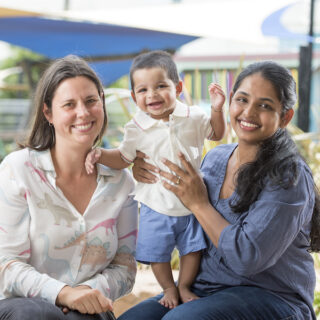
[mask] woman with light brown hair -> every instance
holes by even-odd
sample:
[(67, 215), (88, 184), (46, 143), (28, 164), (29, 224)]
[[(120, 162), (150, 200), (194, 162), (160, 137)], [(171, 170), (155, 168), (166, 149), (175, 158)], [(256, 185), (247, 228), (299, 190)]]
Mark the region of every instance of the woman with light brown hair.
[(131, 195), (134, 185), (132, 178), (126, 170), (115, 170), (99, 165), (95, 167), (93, 175), (87, 175), (84, 164), (87, 153), (102, 137), (107, 125), (107, 118), (102, 85), (94, 72), (85, 61), (75, 56), (68, 56), (53, 62), (45, 72), (38, 84), (34, 100), (36, 112), (31, 132), (21, 150), (9, 154), (1, 163), (0, 170), (0, 297), (0, 319), (112, 319), (112, 301), (129, 292), (132, 288), (136, 272), (136, 265), (133, 255), (135, 248), (137, 225), (137, 206)]

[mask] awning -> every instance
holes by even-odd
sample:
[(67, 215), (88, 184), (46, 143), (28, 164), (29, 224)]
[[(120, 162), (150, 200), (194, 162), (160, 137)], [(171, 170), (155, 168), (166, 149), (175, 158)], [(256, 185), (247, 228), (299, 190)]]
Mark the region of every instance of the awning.
[(120, 61), (105, 61), (90, 63), (89, 64), (96, 72), (104, 85), (108, 86), (107, 85), (112, 83), (118, 79), (122, 76), (129, 73), (130, 68), (132, 60), (122, 60)]
[(23, 16), (23, 12), (18, 16), (1, 17), (1, 7), (0, 10), (0, 40), (19, 46), (26, 48), (52, 59), (59, 58), (71, 54), (75, 54), (86, 58), (98, 72), (106, 85), (112, 82), (128, 72), (131, 60), (134, 56), (144, 51), (151, 50), (167, 50), (173, 52), (181, 46), (199, 37), (167, 32), (162, 32), (139, 28), (134, 28), (111, 24), (86, 22), (80, 21), (69, 21), (57, 18), (51, 18), (32, 16)]

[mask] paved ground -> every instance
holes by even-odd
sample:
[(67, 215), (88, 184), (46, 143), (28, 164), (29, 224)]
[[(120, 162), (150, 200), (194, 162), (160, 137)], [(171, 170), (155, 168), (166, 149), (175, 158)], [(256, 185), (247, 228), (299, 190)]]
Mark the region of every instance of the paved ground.
[[(114, 310), (117, 317), (132, 306), (139, 302), (144, 300), (161, 292), (161, 287), (160, 287), (150, 269), (142, 269), (138, 270), (135, 284), (132, 293), (118, 300), (114, 304)], [(178, 273), (175, 269), (174, 274), (174, 278), (177, 278)]]

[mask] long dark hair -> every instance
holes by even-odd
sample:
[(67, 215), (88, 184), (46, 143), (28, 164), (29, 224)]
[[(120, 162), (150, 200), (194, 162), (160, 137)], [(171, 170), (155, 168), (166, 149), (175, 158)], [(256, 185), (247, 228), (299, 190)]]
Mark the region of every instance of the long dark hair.
[[(298, 176), (298, 164), (302, 158), (295, 144), (286, 129), (279, 128), (272, 136), (261, 142), (258, 152), (254, 161), (241, 166), (238, 171), (236, 181), (236, 191), (239, 197), (236, 203), (230, 203), (231, 207), (234, 212), (242, 213), (247, 211), (252, 203), (256, 201), (260, 193), (265, 186), (266, 180), (271, 181), (272, 185), (284, 188), (288, 188), (296, 183)], [(254, 63), (245, 68), (239, 75), (233, 87), (233, 94), (237, 91), (243, 80), (249, 76), (257, 73), (272, 84), (282, 105), (282, 116), (295, 105), (296, 99), (296, 84), (289, 70), (274, 62), (270, 61), (264, 61), (262, 62)], [(319, 192), (315, 184), (314, 186), (315, 194), (315, 204), (312, 219), (312, 223), (310, 237), (310, 251), (320, 252), (320, 201)]]
[(54, 127), (49, 124), (43, 113), (43, 107), (45, 103), (50, 111), (52, 107), (52, 101), (56, 90), (63, 80), (80, 76), (84, 76), (93, 82), (98, 90), (99, 96), (102, 96), (103, 109), (104, 113), (104, 120), (102, 128), (94, 143), (96, 143), (101, 140), (107, 125), (107, 116), (105, 108), (105, 101), (103, 91), (103, 87), (97, 75), (84, 60), (74, 55), (69, 55), (63, 58), (55, 60), (46, 70), (42, 76), (37, 86), (33, 101), (34, 101), (34, 106), (35, 114), (34, 116), (30, 134), (27, 138), (25, 143), (21, 143), (19, 147), (28, 147), (40, 151), (52, 148), (55, 143), (55, 134)]

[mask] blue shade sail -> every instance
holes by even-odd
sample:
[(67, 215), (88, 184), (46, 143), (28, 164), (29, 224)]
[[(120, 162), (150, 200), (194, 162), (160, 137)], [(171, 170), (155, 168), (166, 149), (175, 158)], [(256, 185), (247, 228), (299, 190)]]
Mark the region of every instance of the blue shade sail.
[(38, 17), (11, 17), (9, 18), (0, 18), (0, 40), (29, 49), (52, 59), (59, 58), (70, 54), (74, 54), (85, 57), (106, 57), (110, 56), (114, 58), (138, 53), (144, 50), (154, 50), (158, 49), (175, 51), (179, 47), (199, 37), (180, 34), (155, 31), (108, 24), (71, 21)]
[(19, 46), (26, 48), (52, 59), (60, 58), (69, 54), (73, 54), (88, 58), (88, 62), (92, 61), (91, 65), (97, 72), (105, 85), (112, 83), (123, 75), (128, 73), (133, 56), (145, 50), (169, 50), (173, 52), (181, 46), (189, 42), (198, 38), (194, 36), (135, 28), (109, 24), (72, 21), (26, 16), (28, 17), (10, 17), (0, 18), (0, 40)]

